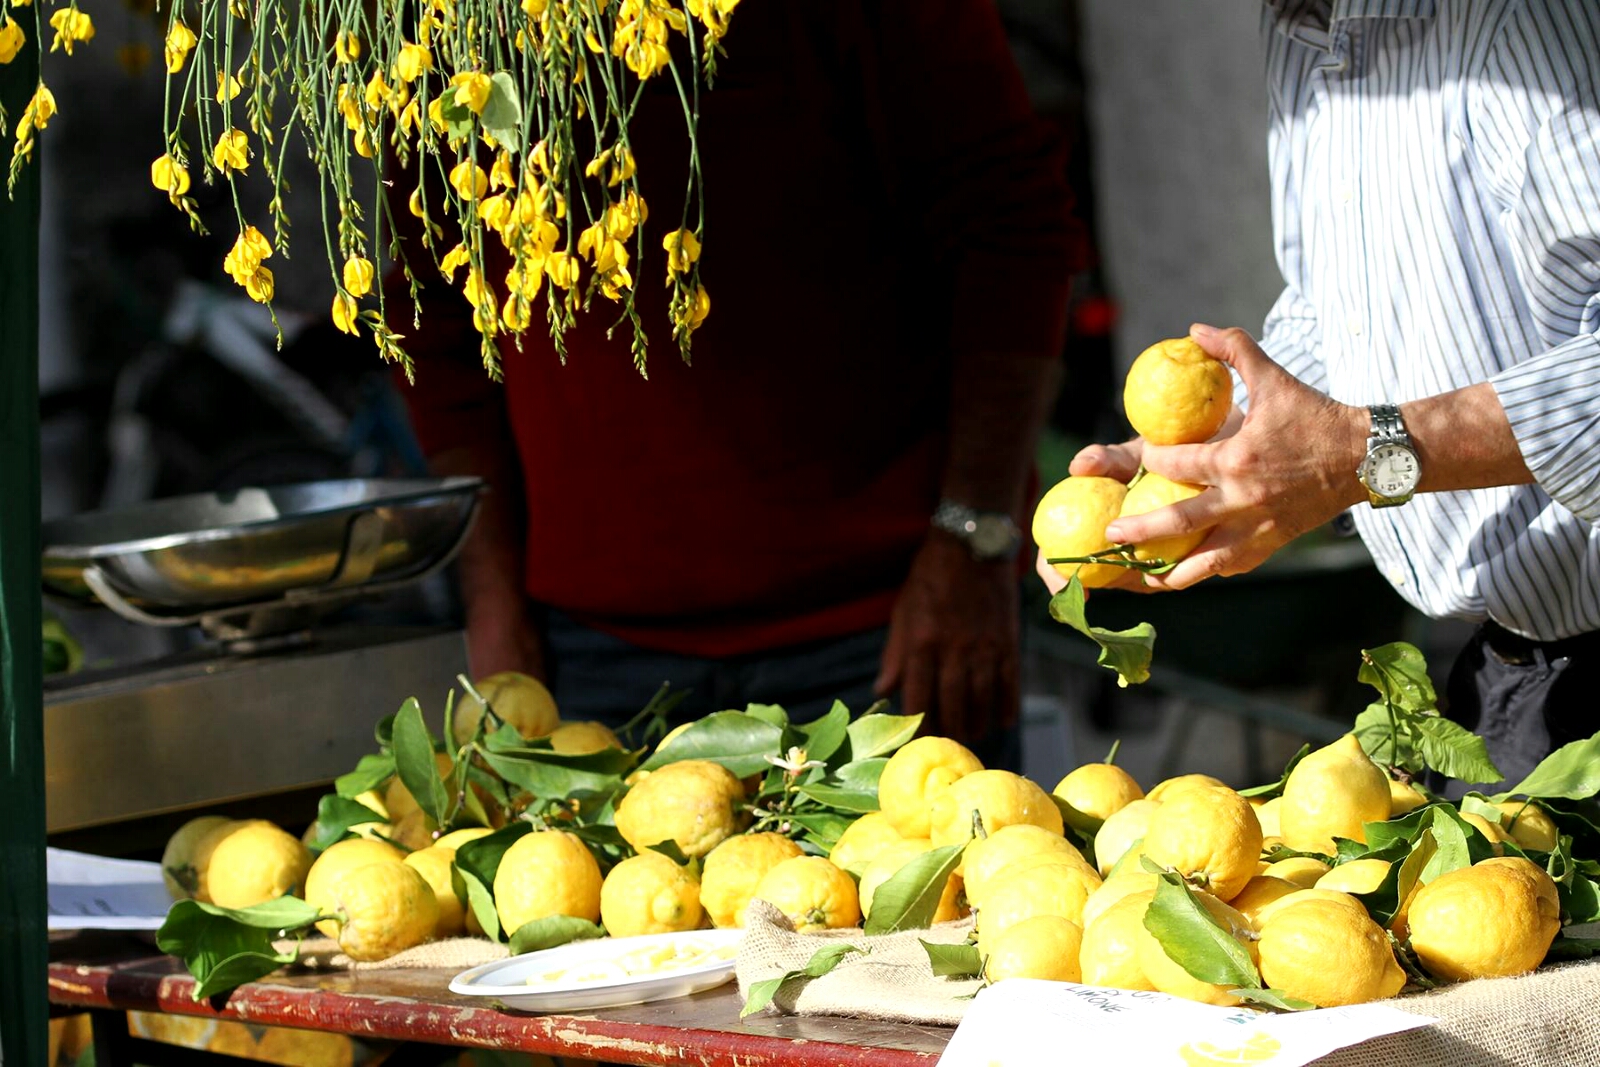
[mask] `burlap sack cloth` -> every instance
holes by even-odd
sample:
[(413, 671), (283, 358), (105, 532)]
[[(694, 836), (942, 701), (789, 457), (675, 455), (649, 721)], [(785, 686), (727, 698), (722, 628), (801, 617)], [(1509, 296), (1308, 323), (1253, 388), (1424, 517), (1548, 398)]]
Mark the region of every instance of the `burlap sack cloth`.
[[(300, 941), (298, 956), (294, 967), (323, 970), (380, 970), (385, 969), (450, 968), (458, 971), (509, 957), (509, 947), (481, 937), (460, 937), (427, 943), (401, 952), (380, 961), (366, 962), (354, 961), (340, 950), (337, 941), (327, 937), (313, 936)], [(280, 941), (274, 945), (280, 952), (294, 949), (295, 941)]]
[[(1438, 1019), (1437, 1025), (1373, 1040), (1313, 1061), (1317, 1067), (1370, 1067), (1375, 1064), (1405, 1063), (1406, 1067), (1600, 1067), (1600, 959), (1549, 967), (1523, 977), (1479, 980), (1384, 1001), (1393, 1008)], [(833, 1015), (909, 1023), (955, 1025), (960, 1020), (979, 981), (935, 978), (919, 940), (954, 943), (966, 938), (971, 920), (898, 934), (868, 937), (855, 930), (798, 935), (780, 911), (756, 900), (747, 909), (747, 931), (738, 954), (737, 973), (741, 995), (751, 984), (803, 968), (816, 950), (829, 941), (843, 940), (870, 950), (867, 954), (849, 953), (828, 976), (793, 984), (773, 999), (773, 1009), (799, 1015)]]

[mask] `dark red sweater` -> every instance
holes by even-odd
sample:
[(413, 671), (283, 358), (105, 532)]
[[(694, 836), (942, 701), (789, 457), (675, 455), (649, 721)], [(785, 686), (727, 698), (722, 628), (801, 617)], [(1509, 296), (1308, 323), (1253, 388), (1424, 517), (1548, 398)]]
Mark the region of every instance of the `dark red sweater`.
[(680, 219), (686, 150), (681, 112), (669, 78), (654, 81), (630, 131), (650, 212), (637, 303), (651, 342), (647, 381), (631, 365), (627, 324), (606, 339), (618, 307), (600, 297), (567, 338), (568, 361), (561, 365), (543, 334), (541, 305), (519, 351), (504, 343), (504, 388), (485, 378), (464, 298), (439, 282), (427, 288), (421, 330), (413, 330), (403, 290), (391, 289), (393, 323), (417, 361), (417, 385), (404, 391), (428, 453), (481, 440), (493, 425), (509, 423), (524, 479), (527, 509), (526, 584), (529, 597), (646, 647), (719, 657), (833, 637), (884, 624), (940, 493), (953, 353), (986, 351), (1034, 361), (1058, 359), (1069, 277), (1079, 254), (1058, 147), (1031, 110), (990, 0), (749, 0), (737, 9), (714, 88), (702, 94), (701, 155), (708, 199), (702, 275), (712, 300), (710, 317), (694, 336), (692, 367), (679, 361), (667, 323), (660, 240)]

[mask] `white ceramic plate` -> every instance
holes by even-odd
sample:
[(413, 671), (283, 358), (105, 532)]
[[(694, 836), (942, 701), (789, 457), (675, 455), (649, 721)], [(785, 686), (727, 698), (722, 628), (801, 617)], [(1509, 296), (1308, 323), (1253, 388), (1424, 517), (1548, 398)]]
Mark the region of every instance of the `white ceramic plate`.
[[(625, 1005), (682, 996), (720, 985), (732, 977), (736, 968), (732, 953), (744, 932), (739, 929), (713, 929), (622, 938), (608, 937), (577, 942), (485, 964), (461, 972), (450, 982), (450, 991), (463, 995), (491, 998), (511, 1008), (538, 1011), (568, 1011)], [(700, 948), (724, 951), (728, 958), (707, 960), (695, 965), (640, 974), (625, 974), (618, 962), (667, 948), (683, 955)]]

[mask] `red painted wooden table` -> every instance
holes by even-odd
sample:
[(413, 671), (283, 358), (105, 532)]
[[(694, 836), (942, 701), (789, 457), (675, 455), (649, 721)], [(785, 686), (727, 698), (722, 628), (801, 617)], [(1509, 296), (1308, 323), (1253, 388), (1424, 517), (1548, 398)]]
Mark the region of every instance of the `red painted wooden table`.
[(52, 940), (48, 979), (53, 1012), (96, 1011), (96, 1048), (99, 1067), (147, 1059), (148, 1043), (127, 1036), (124, 1011), (160, 1012), (341, 1033), (363, 1038), (453, 1047), (524, 1051), (626, 1064), (761, 1067), (857, 1065), (864, 1067), (906, 1067), (935, 1064), (953, 1031), (948, 1028), (817, 1017), (789, 1017), (766, 1012), (739, 1021), (740, 998), (733, 983), (689, 997), (568, 1015), (496, 1010), (447, 990), (454, 971), (425, 969), (379, 971), (278, 973), (202, 1003), (191, 1000), (194, 983), (177, 959), (157, 953), (149, 939), (135, 935), (83, 934)]

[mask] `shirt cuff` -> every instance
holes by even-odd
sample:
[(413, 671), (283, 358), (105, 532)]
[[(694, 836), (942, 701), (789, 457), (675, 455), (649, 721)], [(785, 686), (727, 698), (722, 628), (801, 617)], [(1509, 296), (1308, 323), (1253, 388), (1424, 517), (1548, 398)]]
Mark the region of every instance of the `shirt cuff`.
[(1550, 497), (1587, 522), (1600, 524), (1600, 338), (1587, 334), (1564, 343), (1540, 355), (1502, 371), (1490, 380), (1506, 413), (1525, 462), (1539, 485)]

